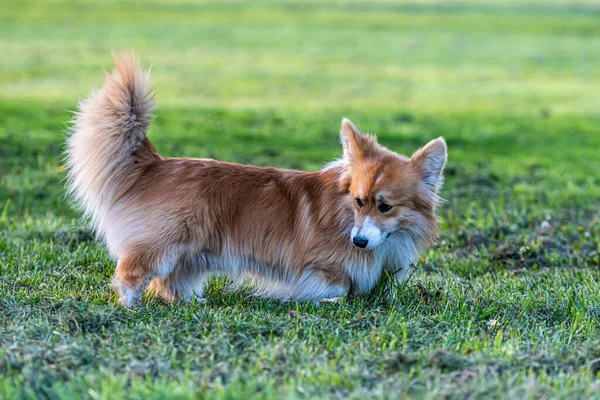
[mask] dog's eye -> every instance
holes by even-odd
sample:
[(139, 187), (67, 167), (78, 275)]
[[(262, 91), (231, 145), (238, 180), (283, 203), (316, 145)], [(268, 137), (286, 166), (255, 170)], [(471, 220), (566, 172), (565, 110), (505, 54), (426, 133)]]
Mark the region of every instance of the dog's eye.
[(391, 210), (392, 206), (389, 205), (384, 203), (382, 203), (378, 206), (378, 210), (383, 213), (385, 213)]
[(362, 199), (356, 198), (356, 202), (360, 209), (361, 208), (364, 206), (364, 205), (362, 201), (360, 200)]

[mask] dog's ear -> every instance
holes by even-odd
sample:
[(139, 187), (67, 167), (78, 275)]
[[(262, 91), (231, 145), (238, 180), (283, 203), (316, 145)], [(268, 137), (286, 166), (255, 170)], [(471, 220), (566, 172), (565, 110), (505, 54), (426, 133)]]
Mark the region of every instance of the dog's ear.
[(342, 121), (340, 134), (340, 138), (344, 151), (344, 158), (351, 163), (354, 163), (368, 157), (372, 150), (375, 142), (374, 137), (360, 133), (351, 121), (347, 118), (343, 118)]
[(410, 160), (411, 165), (420, 173), (422, 182), (433, 198), (437, 198), (438, 193), (443, 184), (443, 177), (442, 173), (447, 160), (447, 147), (444, 139), (441, 137), (431, 141), (425, 146), (414, 153)]

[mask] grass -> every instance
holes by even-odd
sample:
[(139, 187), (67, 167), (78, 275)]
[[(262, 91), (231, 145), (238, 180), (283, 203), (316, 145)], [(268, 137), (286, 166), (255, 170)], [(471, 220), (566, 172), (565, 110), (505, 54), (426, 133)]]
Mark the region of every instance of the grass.
[[(0, 398), (361, 398), (594, 398), (599, 393), (600, 321), (600, 144), (599, 125), (600, 9), (595, 2), (402, 2), (216, 2), (152, 1), (141, 7), (132, 1), (51, 1), (10, 2), (0, 12), (0, 218)], [(376, 133), (384, 145), (406, 154), (442, 134), (450, 146), (439, 245), (425, 252), (419, 270), (400, 291), (398, 304), (388, 304), (379, 293), (319, 308), (309, 304), (282, 304), (226, 291), (221, 280), (210, 283), (207, 305), (164, 305), (150, 297), (133, 309), (121, 309), (108, 288), (115, 263), (92, 237), (64, 195), (61, 152), (65, 129), (78, 99), (102, 82), (102, 69), (111, 67), (110, 50), (134, 47), (152, 68), (160, 108), (149, 135), (162, 155), (212, 157), (230, 161), (314, 170), (340, 154), (337, 132), (341, 116), (349, 116), (361, 128)]]

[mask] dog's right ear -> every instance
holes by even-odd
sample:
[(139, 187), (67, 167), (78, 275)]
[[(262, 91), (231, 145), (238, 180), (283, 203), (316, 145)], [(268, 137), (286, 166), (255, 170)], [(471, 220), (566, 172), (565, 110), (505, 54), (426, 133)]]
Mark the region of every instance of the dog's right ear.
[(340, 138), (344, 151), (344, 159), (352, 163), (358, 162), (368, 157), (373, 147), (374, 141), (375, 143), (374, 137), (360, 133), (351, 121), (347, 118), (343, 118), (342, 121), (340, 134)]

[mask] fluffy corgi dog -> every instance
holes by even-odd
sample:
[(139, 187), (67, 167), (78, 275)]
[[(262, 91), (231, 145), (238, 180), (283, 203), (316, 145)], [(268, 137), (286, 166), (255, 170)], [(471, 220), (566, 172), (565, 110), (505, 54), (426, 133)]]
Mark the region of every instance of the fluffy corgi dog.
[(152, 116), (154, 96), (149, 85), (149, 73), (142, 70), (134, 53), (128, 53), (115, 59), (116, 67), (111, 76), (107, 74), (104, 86), (82, 102), (68, 140), (67, 159), (69, 189), (118, 263), (113, 283), (121, 304), (128, 307), (136, 303), (147, 288), (168, 302), (203, 298), (203, 288), (209, 277), (216, 274), (228, 275), (235, 283), (252, 279), (260, 295), (285, 301), (315, 301), (369, 293), (386, 269), (401, 282), (407, 278), (420, 251), (434, 242), (438, 227), (436, 213), (447, 155), (445, 140), (435, 139), (409, 157), (397, 154), (378, 144), (374, 136), (362, 133), (347, 119), (342, 120), (340, 137), (344, 156), (315, 173), (250, 166), (206, 159), (166, 158), (158, 154), (146, 135)]

